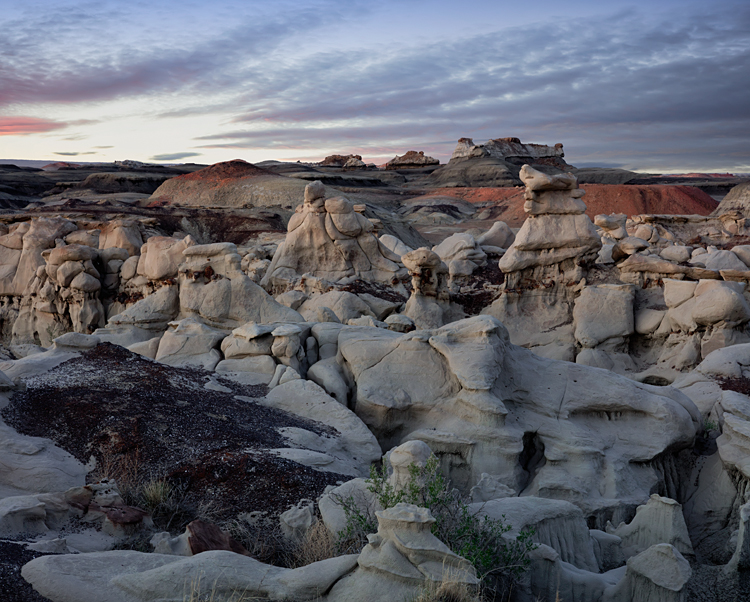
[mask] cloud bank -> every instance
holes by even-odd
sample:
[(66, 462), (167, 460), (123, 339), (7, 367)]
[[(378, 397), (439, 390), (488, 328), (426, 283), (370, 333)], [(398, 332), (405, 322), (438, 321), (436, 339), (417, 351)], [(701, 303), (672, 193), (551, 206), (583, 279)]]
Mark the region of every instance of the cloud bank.
[(150, 160), (159, 161), (178, 161), (187, 158), (192, 157), (196, 157), (201, 155), (201, 153), (193, 152), (179, 152), (175, 153), (159, 154), (151, 157)]
[(0, 136), (7, 135), (18, 135), (44, 133), (67, 127), (68, 124), (45, 119), (30, 117), (0, 117)]
[[(268, 158), (281, 151), (298, 151), (300, 156), (333, 151), (389, 155), (419, 148), (446, 160), (459, 136), (481, 139), (515, 135), (528, 142), (564, 143), (569, 161), (608, 163), (633, 168), (732, 169), (750, 171), (750, 101), (750, 5), (731, 3), (658, 15), (632, 10), (583, 19), (560, 19), (443, 40), (422, 39), (390, 47), (378, 46), (374, 40), (363, 39), (360, 47), (339, 48), (325, 36), (351, 18), (331, 3), (264, 17), (242, 18), (232, 27), (180, 42), (96, 49), (50, 60), (49, 48), (40, 41), (40, 23), (18, 24), (0, 44), (0, 106), (81, 106), (126, 98), (137, 100), (153, 120), (190, 120), (213, 115), (222, 125), (211, 131), (194, 130), (192, 150), (153, 154), (153, 160), (179, 160), (215, 149), (268, 150)], [(48, 131), (65, 125), (40, 119), (37, 125), (0, 124), (0, 133)], [(67, 15), (62, 28), (71, 37), (80, 28), (93, 27), (98, 15)], [(323, 48), (299, 41), (313, 39), (329, 40)]]

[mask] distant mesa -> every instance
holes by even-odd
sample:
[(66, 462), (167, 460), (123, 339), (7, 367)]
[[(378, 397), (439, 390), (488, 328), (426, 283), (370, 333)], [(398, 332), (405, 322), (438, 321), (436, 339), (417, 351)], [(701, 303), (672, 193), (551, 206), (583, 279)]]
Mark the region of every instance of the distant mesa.
[(201, 180), (210, 181), (240, 178), (258, 176), (277, 176), (273, 172), (256, 166), (243, 160), (237, 159), (229, 161), (217, 163), (192, 173), (176, 178), (178, 180)]
[[(699, 189), (691, 186), (655, 185), (633, 185), (583, 184), (579, 186), (586, 191), (585, 201), (587, 206), (586, 214), (591, 218), (600, 214), (623, 213), (629, 216), (643, 214), (678, 214), (707, 216), (716, 210), (717, 203), (711, 196)], [(409, 204), (417, 207), (427, 205), (432, 198), (439, 199), (444, 203), (452, 199), (485, 207), (486, 219), (500, 220), (512, 227), (520, 227), (525, 220), (523, 189), (512, 187), (459, 187), (455, 188), (436, 188), (427, 195), (410, 199)]]
[(348, 170), (365, 169), (366, 165), (363, 161), (361, 155), (350, 154), (346, 155), (335, 154), (327, 156), (323, 161), (316, 164), (317, 166), (324, 167), (339, 167)]
[(415, 151), (411, 150), (401, 156), (396, 156), (385, 165), (385, 170), (411, 169), (422, 168), (435, 166), (439, 166), (440, 162), (435, 158), (425, 155), (423, 151)]
[(563, 145), (559, 143), (552, 146), (547, 145), (522, 143), (517, 137), (491, 139), (485, 144), (475, 144), (472, 138), (460, 138), (448, 164), (442, 166), (431, 174), (428, 184), (437, 187), (501, 187), (518, 186), (522, 184), (519, 174), (522, 165), (528, 164), (537, 169), (554, 173), (571, 171), (575, 169), (564, 161)]
[(151, 204), (171, 204), (208, 207), (257, 207), (284, 206), (292, 208), (302, 201), (306, 182), (298, 179), (286, 177), (241, 160), (234, 160), (215, 164), (197, 171), (167, 180), (153, 194), (150, 199)]
[(705, 192), (692, 186), (674, 185), (641, 185), (637, 184), (623, 185), (587, 184), (580, 186), (586, 190), (585, 201), (589, 208), (588, 212), (592, 218), (598, 214), (624, 213), (628, 215), (651, 214), (694, 215), (708, 216), (716, 208), (717, 202)]
[(81, 164), (65, 162), (53, 162), (42, 167), (42, 170), (47, 171), (55, 171), (75, 169), (82, 167)]
[(476, 145), (471, 138), (460, 138), (451, 157), (450, 161), (482, 157), (491, 157), (505, 160), (520, 166), (524, 164), (540, 164), (552, 166), (561, 169), (566, 169), (570, 167), (563, 159), (564, 155), (562, 142), (552, 146), (539, 144), (526, 144), (521, 142), (519, 138), (513, 137), (490, 139), (486, 144)]

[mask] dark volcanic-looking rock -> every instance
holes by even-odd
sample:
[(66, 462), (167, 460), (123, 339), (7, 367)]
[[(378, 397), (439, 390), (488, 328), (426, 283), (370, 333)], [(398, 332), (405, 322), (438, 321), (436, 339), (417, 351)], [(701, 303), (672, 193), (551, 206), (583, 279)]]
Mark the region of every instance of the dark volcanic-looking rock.
[(188, 541), (191, 551), (193, 555), (212, 550), (223, 550), (230, 551), (250, 557), (250, 553), (237, 541), (228, 534), (222, 531), (217, 525), (200, 520), (195, 520), (187, 525)]
[[(199, 369), (175, 368), (146, 359), (119, 346), (103, 343), (45, 373), (26, 380), (26, 390), (16, 394), (2, 413), (3, 419), (22, 434), (49, 438), (85, 464), (93, 454), (98, 464), (136, 465), (139, 472), (152, 478), (165, 478), (173, 484), (185, 488), (188, 501), (196, 505), (214, 500), (218, 519), (235, 518), (239, 512), (261, 509), (271, 512), (282, 512), (303, 498), (315, 498), (325, 487), (345, 477), (332, 473), (323, 473), (277, 456), (268, 450), (289, 447), (277, 429), (285, 427), (301, 428), (319, 435), (334, 435), (338, 432), (331, 427), (235, 397), (262, 397), (267, 389), (263, 386), (243, 386)], [(221, 386), (206, 388), (209, 378)]]

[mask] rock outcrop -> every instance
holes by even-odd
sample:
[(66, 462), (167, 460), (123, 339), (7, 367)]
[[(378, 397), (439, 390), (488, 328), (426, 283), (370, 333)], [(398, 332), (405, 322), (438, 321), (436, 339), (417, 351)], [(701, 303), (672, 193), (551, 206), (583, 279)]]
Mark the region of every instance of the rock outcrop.
[(461, 159), (467, 159), (477, 157), (490, 157), (502, 159), (521, 165), (525, 163), (543, 163), (539, 160), (552, 160), (564, 158), (563, 145), (559, 143), (553, 146), (521, 143), (520, 139), (513, 137), (493, 139), (482, 145), (475, 145), (471, 138), (460, 138), (450, 160)]
[(571, 324), (573, 320), (573, 308), (587, 270), (595, 261), (602, 245), (599, 234), (585, 212), (586, 207), (581, 198), (584, 194), (572, 174), (547, 175), (526, 165), (520, 171), (526, 185), (524, 210), (530, 215), (497, 265), (506, 274), (498, 299), (484, 311), (507, 324), (516, 343), (532, 346), (544, 355), (558, 359), (574, 360), (575, 355)]
[(385, 170), (412, 169), (417, 169), (429, 167), (435, 167), (440, 164), (438, 160), (424, 154), (424, 151), (409, 151), (401, 156), (396, 156), (387, 163), (386, 162)]
[(326, 199), (324, 186), (320, 182), (307, 185), (305, 189), (305, 202), (292, 217), (289, 223), (287, 239), (278, 248), (261, 284), (265, 286), (283, 289), (307, 275), (333, 282), (354, 278), (394, 284), (406, 274), (400, 263), (401, 258), (382, 244), (375, 235), (373, 223), (355, 210), (354, 206), (342, 196)]
[(424, 440), (439, 456), (448, 455), (451, 479), (466, 491), (487, 473), (518, 492), (574, 501), (587, 512), (602, 517), (624, 505), (641, 503), (659, 478), (647, 464), (667, 449), (691, 446), (701, 415), (688, 398), (672, 389), (650, 387), (601, 370), (546, 359), (509, 344), (507, 330), (496, 320), (486, 315), (455, 322), (436, 330), (401, 335), (383, 330), (342, 329), (337, 344), (344, 369), (356, 383), (356, 412), (378, 437), (384, 449), (410, 439)]
[(750, 183), (742, 183), (732, 188), (710, 215), (719, 216), (736, 212), (743, 217), (748, 217), (750, 214)]
[(150, 197), (150, 203), (183, 205), (207, 207), (263, 207), (280, 206), (293, 208), (300, 202), (306, 183), (300, 179), (286, 177), (258, 167), (241, 160), (234, 160), (213, 165), (192, 173), (167, 180)]

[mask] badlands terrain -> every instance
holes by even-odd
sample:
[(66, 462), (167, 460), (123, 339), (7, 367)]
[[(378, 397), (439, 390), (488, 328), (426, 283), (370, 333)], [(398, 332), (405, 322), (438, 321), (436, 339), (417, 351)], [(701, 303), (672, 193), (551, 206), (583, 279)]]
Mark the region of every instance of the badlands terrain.
[(661, 175), (567, 165), (561, 143), (550, 147), (504, 137), (479, 145), (462, 137), (447, 165), (413, 150), (378, 168), (353, 155), (334, 155), (317, 164), (230, 161), (213, 165), (51, 164), (40, 169), (0, 164), (0, 599), (5, 602), (370, 601), (476, 600), (625, 602), (750, 600), (750, 198), (750, 179), (726, 174)]

